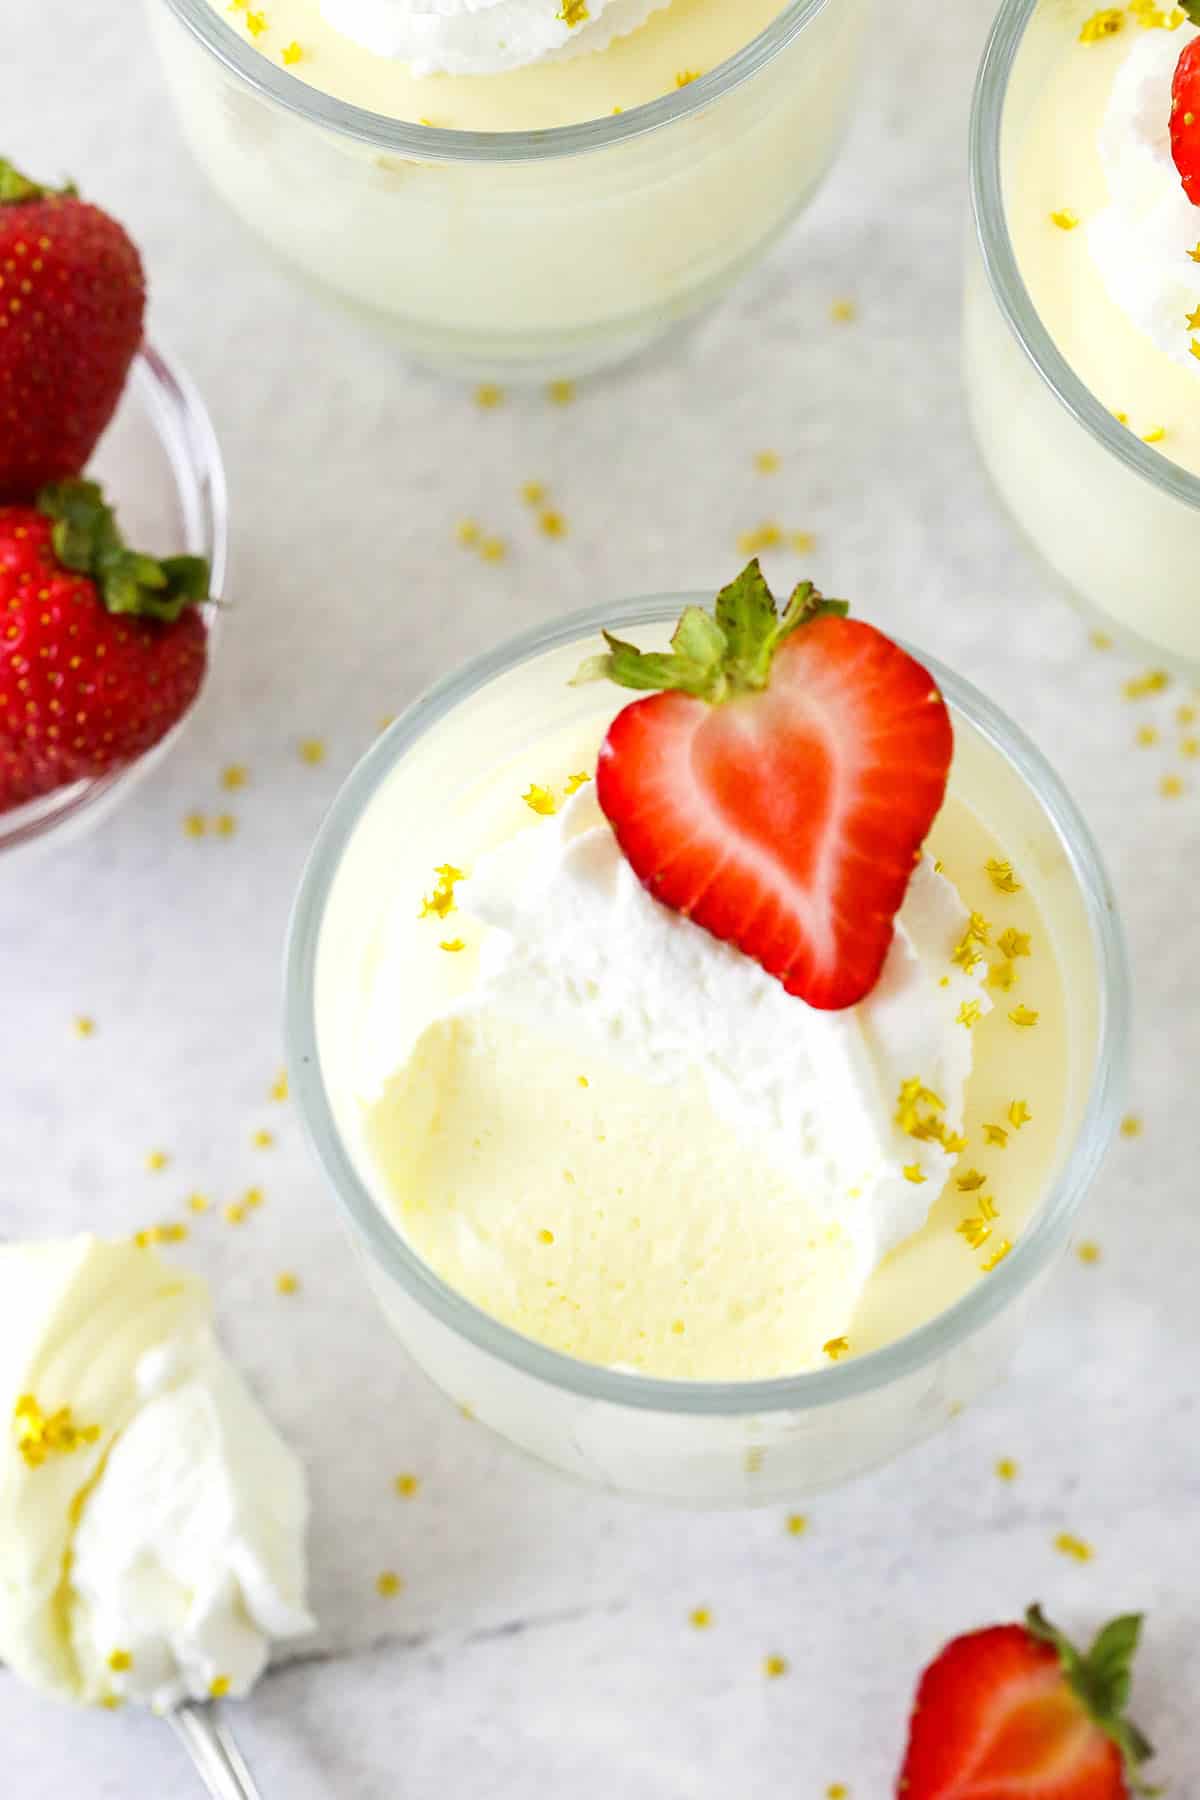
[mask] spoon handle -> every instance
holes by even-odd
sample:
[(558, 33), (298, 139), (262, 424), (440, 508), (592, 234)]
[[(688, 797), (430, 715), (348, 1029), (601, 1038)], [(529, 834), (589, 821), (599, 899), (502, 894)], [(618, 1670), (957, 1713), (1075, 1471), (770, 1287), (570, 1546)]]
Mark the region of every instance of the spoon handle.
[(261, 1800), (261, 1794), (236, 1743), (231, 1730), (218, 1711), (211, 1707), (186, 1704), (168, 1714), (169, 1722), (186, 1748), (211, 1800)]

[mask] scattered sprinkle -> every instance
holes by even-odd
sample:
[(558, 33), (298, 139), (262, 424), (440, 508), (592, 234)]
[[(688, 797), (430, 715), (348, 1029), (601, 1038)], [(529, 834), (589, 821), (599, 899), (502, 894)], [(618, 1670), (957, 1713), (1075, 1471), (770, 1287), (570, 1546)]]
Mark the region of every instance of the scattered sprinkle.
[(903, 1167), (903, 1174), (906, 1180), (916, 1185), (923, 1184), (927, 1179), (924, 1171), (919, 1163), (915, 1163)]
[(1077, 1246), (1077, 1255), (1080, 1261), (1086, 1265), (1094, 1265), (1100, 1262), (1102, 1258), (1102, 1252), (1100, 1247), (1095, 1241), (1085, 1240)]
[(833, 1782), (826, 1788), (826, 1800), (850, 1800), (850, 1790), (843, 1782)]
[(539, 528), (543, 535), (551, 539), (560, 539), (567, 535), (568, 527), (565, 518), (557, 509), (547, 508), (540, 513), (538, 522)]
[(459, 544), (465, 547), (476, 547), (481, 539), (481, 529), (477, 521), (473, 519), (463, 519), (458, 522), (455, 529), (456, 538)]
[(287, 1070), (282, 1069), (269, 1089), (269, 1096), (272, 1101), (279, 1103), (286, 1102), (289, 1096), (289, 1084)]
[(504, 561), (507, 556), (508, 548), (505, 540), (496, 536), (486, 536), (480, 544), (480, 555), (484, 561), (495, 564)]
[(462, 952), (465, 948), (465, 941), (461, 938), (440, 940), (439, 947), (443, 952), (454, 954)]
[(273, 1147), (276, 1141), (274, 1133), (268, 1129), (259, 1128), (252, 1135), (251, 1142), (254, 1148), (264, 1149)]
[(430, 895), (424, 897), (419, 916), (423, 918), (430, 915), (443, 919), (456, 908), (454, 889), (457, 882), (465, 878), (465, 872), (451, 864), (435, 866), (436, 885)]
[(685, 69), (676, 73), (675, 80), (676, 87), (681, 89), (691, 84), (700, 78), (702, 71), (693, 69)]
[(1190, 704), (1183, 704), (1176, 709), (1176, 722), (1183, 727), (1193, 724), (1197, 718), (1197, 710), (1195, 706)]
[(555, 1241), (554, 1233), (548, 1228), (542, 1228), (538, 1234), (539, 1241), (544, 1245), (549, 1246), (553, 1245)]
[(147, 1171), (152, 1172), (161, 1172), (169, 1165), (170, 1159), (169, 1154), (159, 1149), (155, 1149), (147, 1153), (144, 1160)]
[[(1093, 630), (1090, 635), (1091, 645), (1097, 650), (1103, 652), (1112, 650), (1114, 646), (1114, 640), (1109, 634), (1100, 630)], [(1125, 416), (1117, 415), (1118, 421), (1122, 423), (1126, 422)]]
[(590, 781), (591, 777), (586, 771), (580, 771), (569, 776), (564, 789), (564, 797), (568, 798), (574, 795), (579, 789)]
[(1171, 774), (1163, 776), (1159, 784), (1159, 791), (1165, 797), (1170, 798), (1179, 797), (1185, 790), (1185, 785), (1181, 777)]
[(204, 814), (194, 811), (185, 815), (183, 822), (183, 827), (185, 834), (193, 838), (199, 838), (205, 835), (207, 828), (207, 823)]
[(300, 1283), (298, 1276), (290, 1271), (281, 1271), (276, 1278), (276, 1291), (283, 1296), (290, 1296), (295, 1294), (299, 1291)]
[(45, 1413), (33, 1394), (26, 1393), (16, 1400), (13, 1417), (16, 1447), (26, 1464), (32, 1468), (41, 1467), (51, 1456), (72, 1454), (85, 1445), (95, 1444), (100, 1435), (100, 1425), (79, 1426), (75, 1423), (70, 1406), (64, 1406), (49, 1414)]
[(1013, 959), (1031, 956), (1031, 935), (1009, 927), (997, 941), (997, 946), (1005, 957)]
[(584, 1075), (579, 1075), (577, 1078), (577, 1082), (580, 1087), (585, 1089), (589, 1087), (589, 1079)]
[(1019, 1474), (1019, 1466), (1014, 1459), (1006, 1457), (998, 1460), (994, 1467), (997, 1478), (1005, 1482), (1013, 1482)]
[(992, 1256), (981, 1265), (983, 1272), (988, 1273), (994, 1271), (1007, 1257), (1011, 1253), (1012, 1245), (1008, 1239), (1002, 1239)]
[(977, 1170), (971, 1169), (955, 1177), (955, 1186), (962, 1192), (975, 1192), (983, 1188), (986, 1183), (987, 1177)]
[(127, 1649), (114, 1649), (107, 1658), (107, 1666), (110, 1671), (117, 1673), (125, 1672), (131, 1669), (133, 1665), (133, 1657)]
[(1017, 979), (1017, 971), (1015, 965), (1012, 961), (1006, 961), (994, 965), (989, 972), (988, 978), (988, 985), (1006, 991), (1011, 990)]
[(695, 1630), (705, 1630), (710, 1628), (712, 1624), (712, 1615), (708, 1607), (697, 1607), (689, 1614), (689, 1623)]
[(237, 1226), (244, 1222), (246, 1215), (246, 1208), (241, 1202), (228, 1202), (223, 1209), (223, 1216), (229, 1224)]
[(210, 1208), (211, 1203), (208, 1197), (201, 1193), (195, 1192), (188, 1196), (187, 1205), (192, 1212), (198, 1215), (206, 1213)]
[(1182, 755), (1190, 759), (1200, 756), (1200, 737), (1192, 736), (1186, 736), (1181, 740), (1179, 748)]
[(1019, 1028), (1026, 1029), (1036, 1026), (1039, 1020), (1040, 1015), (1038, 1011), (1027, 1007), (1021, 1004), (1010, 1011), (1008, 1016), (1011, 1022)]
[(983, 1130), (986, 1144), (1001, 1147), (1006, 1147), (1008, 1139), (1008, 1132), (1004, 1127), (994, 1124), (984, 1123)]
[(209, 1696), (214, 1699), (219, 1699), (228, 1695), (232, 1687), (232, 1680), (230, 1676), (225, 1674), (219, 1674), (212, 1679), (209, 1688)]
[(394, 1491), (400, 1497), (407, 1499), (414, 1498), (419, 1491), (421, 1483), (418, 1477), (410, 1473), (403, 1473), (395, 1477), (393, 1484)]
[(255, 1186), (246, 1190), (242, 1197), (242, 1203), (247, 1209), (254, 1210), (260, 1208), (264, 1204), (265, 1196), (262, 1188)]
[(786, 1658), (778, 1654), (771, 1654), (764, 1659), (763, 1672), (767, 1679), (777, 1679), (785, 1675), (788, 1671), (789, 1666)]
[(223, 769), (220, 776), (220, 784), (223, 789), (231, 792), (241, 790), (247, 786), (249, 779), (249, 772), (246, 766), (241, 764), (230, 764)]
[(770, 450), (759, 450), (753, 458), (753, 466), (756, 472), (763, 475), (770, 475), (778, 472), (781, 465), (781, 459), (777, 452)]
[(839, 323), (847, 323), (852, 322), (857, 318), (858, 308), (855, 300), (848, 297), (836, 298), (831, 304), (830, 315), (833, 321)]
[(1070, 232), (1076, 229), (1080, 222), (1079, 215), (1070, 209), (1062, 209), (1051, 212), (1050, 217), (1052, 223), (1061, 230), (1065, 232)]
[(323, 740), (318, 738), (308, 738), (301, 741), (298, 747), (298, 751), (301, 761), (309, 766), (318, 766), (324, 762), (326, 755), (326, 746)]
[(247, 11), (245, 18), (246, 26), (252, 37), (256, 39), (268, 29), (268, 21), (265, 13), (258, 11)]
[(974, 1027), (981, 1017), (981, 1008), (979, 1003), (975, 1001), (965, 1001), (960, 1006), (955, 1022), (969, 1029)]
[(1163, 669), (1152, 669), (1125, 681), (1122, 690), (1125, 698), (1132, 700), (1163, 691), (1169, 686), (1169, 675)]
[(379, 1574), (376, 1580), (376, 1590), (381, 1597), (389, 1598), (398, 1595), (401, 1591), (404, 1584), (402, 1579), (395, 1571), (385, 1570)]
[(571, 380), (558, 379), (549, 383), (547, 389), (547, 395), (552, 404), (562, 407), (570, 406), (576, 398), (576, 384)]
[(997, 859), (989, 859), (985, 866), (986, 871), (995, 887), (1002, 892), (1011, 894), (1020, 891), (1021, 883), (1016, 879), (1010, 862)]
[(299, 63), (303, 58), (304, 54), (303, 47), (294, 40), (281, 50), (281, 59), (284, 65), (289, 67)]
[(1133, 1139), (1141, 1136), (1144, 1128), (1142, 1119), (1137, 1114), (1127, 1114), (1122, 1120), (1120, 1126), (1120, 1134), (1127, 1139)]
[(798, 1514), (792, 1514), (787, 1517), (786, 1526), (787, 1531), (790, 1535), (798, 1537), (806, 1534), (808, 1527), (808, 1519), (806, 1515)]
[(1157, 425), (1143, 435), (1142, 441), (1149, 445), (1155, 445), (1165, 440), (1167, 433), (1165, 426)]
[(1061, 1532), (1054, 1539), (1054, 1548), (1063, 1555), (1083, 1563), (1091, 1562), (1095, 1555), (1094, 1548), (1085, 1540), (1068, 1532)]
[(229, 813), (221, 813), (216, 816), (213, 822), (215, 832), (219, 836), (228, 838), (235, 834), (237, 826), (236, 817)]
[(483, 410), (494, 410), (503, 404), (505, 396), (504, 391), (498, 384), (488, 382), (479, 384), (475, 391), (474, 397), (476, 405)]
[(788, 532), (788, 545), (795, 554), (806, 555), (814, 549), (816, 541), (814, 534), (801, 530), (793, 530)]
[(1080, 42), (1086, 44), (1097, 42), (1117, 34), (1123, 29), (1125, 18), (1121, 8), (1115, 7), (1098, 11), (1085, 21), (1080, 32)]
[(823, 1353), (832, 1361), (836, 1362), (850, 1352), (850, 1341), (845, 1335), (829, 1339), (823, 1346)]
[(739, 535), (738, 546), (740, 553), (749, 556), (755, 555), (764, 550), (779, 546), (783, 540), (782, 528), (775, 521), (766, 521), (756, 527)]
[(992, 1236), (992, 1225), (981, 1217), (972, 1216), (962, 1220), (956, 1228), (957, 1233), (963, 1236), (971, 1250), (979, 1250)]
[(95, 1034), (96, 1028), (95, 1020), (91, 1017), (86, 1015), (81, 1015), (74, 1018), (74, 1030), (77, 1036), (84, 1039), (90, 1038)]
[(553, 816), (557, 811), (557, 802), (553, 794), (548, 788), (533, 783), (522, 797), (528, 809), (541, 816)]
[(541, 506), (546, 499), (547, 491), (545, 484), (537, 480), (529, 480), (524, 483), (520, 491), (520, 496), (525, 503), (534, 507)]
[(97, 1703), (102, 1708), (112, 1711), (118, 1710), (123, 1706), (124, 1702), (122, 1697), (112, 1693), (108, 1693), (101, 1696)]
[(1025, 1101), (1017, 1099), (1010, 1104), (1007, 1115), (1012, 1128), (1019, 1131), (1024, 1124), (1032, 1120), (1032, 1115)]

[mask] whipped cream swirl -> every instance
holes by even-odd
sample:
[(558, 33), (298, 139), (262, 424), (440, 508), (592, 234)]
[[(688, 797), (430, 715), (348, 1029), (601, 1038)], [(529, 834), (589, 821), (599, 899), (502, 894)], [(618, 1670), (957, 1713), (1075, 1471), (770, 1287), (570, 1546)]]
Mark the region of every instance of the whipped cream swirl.
[(417, 77), (439, 73), (462, 76), (502, 73), (541, 62), (606, 49), (614, 39), (632, 32), (669, 0), (321, 0), (322, 14), (332, 28), (374, 54), (407, 62)]
[(1170, 133), (1173, 76), (1182, 50), (1200, 31), (1188, 26), (1173, 31), (1149, 30), (1140, 35), (1118, 69), (1098, 139), (1111, 204), (1093, 219), (1088, 229), (1089, 249), (1110, 297), (1171, 359), (1200, 377), (1200, 361), (1191, 353), (1192, 340), (1200, 337), (1186, 322), (1200, 305), (1200, 264), (1190, 255), (1200, 243), (1200, 209), (1190, 202), (1171, 154)]

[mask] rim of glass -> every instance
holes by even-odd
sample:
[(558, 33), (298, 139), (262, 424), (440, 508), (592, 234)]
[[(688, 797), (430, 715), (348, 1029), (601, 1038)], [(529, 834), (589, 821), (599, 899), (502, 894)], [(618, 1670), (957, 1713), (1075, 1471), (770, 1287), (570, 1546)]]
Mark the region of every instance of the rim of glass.
[(621, 143), (697, 113), (754, 75), (788, 45), (834, 0), (789, 0), (775, 20), (734, 55), (682, 88), (617, 115), (538, 131), (483, 132), (424, 126), (414, 122), (396, 120), (327, 95), (272, 61), (242, 38), (207, 0), (151, 0), (166, 7), (207, 51), (255, 92), (308, 121), (386, 152), (435, 161), (536, 161), (597, 150)]
[[(127, 388), (147, 414), (172, 473), (185, 534), (182, 549), (209, 562), (212, 603), (204, 608), (210, 659), (218, 642), (222, 620), (219, 602), (225, 592), (228, 573), (228, 493), (226, 473), (215, 429), (198, 388), (181, 364), (165, 350), (143, 342), (131, 367)], [(111, 804), (163, 758), (190, 722), (192, 708), (157, 745), (136, 760), (99, 778), (82, 781), (57, 791), (0, 821), (0, 857), (48, 843), (61, 828), (85, 829), (101, 818)]]
[(1020, 347), (1059, 401), (1094, 438), (1141, 478), (1192, 507), (1200, 508), (1200, 480), (1122, 427), (1070, 367), (1043, 324), (1021, 274), (1008, 225), (1000, 163), (1003, 125), (1010, 78), (1030, 21), (1044, 0), (1004, 0), (991, 31), (976, 84), (970, 127), (970, 193), (975, 230), (991, 290)]
[(449, 1286), (415, 1253), (363, 1183), (339, 1135), (321, 1069), (314, 1006), (314, 969), (329, 895), (349, 842), (384, 780), (427, 731), (495, 678), (534, 658), (610, 627), (621, 629), (674, 621), (687, 603), (708, 604), (709, 595), (654, 597), (584, 610), (525, 632), (476, 658), (429, 689), (377, 740), (345, 782), (326, 817), (304, 870), (289, 925), (285, 956), (285, 1040), (293, 1090), (308, 1137), (356, 1236), (387, 1274), (440, 1322), (478, 1348), (533, 1377), (591, 1400), (680, 1415), (736, 1415), (813, 1408), (881, 1389), (953, 1348), (998, 1314), (1030, 1283), (1058, 1248), (1103, 1159), (1122, 1104), (1129, 1035), (1130, 989), (1127, 955), (1113, 892), (1090, 830), (1055, 772), (1032, 742), (978, 690), (930, 658), (922, 657), (953, 707), (1031, 785), (1071, 864), (1085, 904), (1101, 979), (1099, 1047), (1086, 1107), (1077, 1136), (1039, 1213), (997, 1270), (944, 1312), (891, 1345), (848, 1362), (786, 1377), (740, 1382), (690, 1382), (627, 1374), (581, 1361), (531, 1340), (479, 1309)]

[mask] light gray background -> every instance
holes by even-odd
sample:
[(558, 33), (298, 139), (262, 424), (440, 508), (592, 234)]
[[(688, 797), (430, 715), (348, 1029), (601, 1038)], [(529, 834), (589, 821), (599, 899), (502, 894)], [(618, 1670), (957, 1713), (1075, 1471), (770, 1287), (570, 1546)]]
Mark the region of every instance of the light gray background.
[[(66, 171), (125, 218), (144, 248), (153, 283), (153, 332), (181, 352), (207, 394), (229, 461), (236, 527), (235, 601), (214, 680), (184, 745), (95, 838), (0, 876), (0, 1231), (33, 1236), (90, 1226), (120, 1234), (180, 1211), (193, 1187), (224, 1201), (258, 1178), (268, 1203), (240, 1232), (210, 1214), (178, 1253), (213, 1279), (225, 1335), (312, 1470), (314, 1599), (324, 1625), (318, 1651), (267, 1679), (238, 1722), (267, 1798), (574, 1795), (575, 1800), (818, 1796), (839, 1779), (861, 1800), (890, 1792), (918, 1667), (950, 1633), (1014, 1614), (1036, 1596), (1079, 1630), (1132, 1605), (1152, 1615), (1137, 1701), (1179, 1798), (1200, 1792), (1196, 1611), (1198, 1166), (1200, 761), (1181, 800), (1159, 798), (1184, 690), (1133, 707), (1119, 693), (1129, 668), (1088, 648), (1087, 632), (1022, 553), (984, 486), (965, 429), (956, 365), (966, 109), (989, 8), (901, 0), (882, 11), (854, 137), (819, 205), (722, 313), (647, 365), (587, 387), (565, 411), (530, 395), (484, 416), (466, 394), (405, 369), (392, 350), (289, 286), (210, 196), (177, 142), (137, 5), (9, 0), (0, 82), (2, 148), (47, 177)], [(1133, 936), (1139, 1021), (1133, 1097), (1146, 1135), (1117, 1145), (1084, 1227), (1105, 1249), (1101, 1265), (1063, 1264), (1008, 1388), (899, 1466), (811, 1507), (808, 1535), (789, 1537), (782, 1514), (685, 1516), (576, 1491), (528, 1469), (409, 1378), (369, 1301), (290, 1113), (265, 1098), (280, 1061), (279, 949), (288, 904), (317, 822), (377, 724), (458, 659), (524, 624), (616, 594), (719, 584), (738, 565), (737, 534), (768, 516), (818, 534), (811, 572), (984, 685), (1059, 762), (1110, 854)], [(29, 1800), (190, 1795), (197, 1791), (166, 1728), (149, 1718), (65, 1713), (0, 1675), (0, 1787)], [(184, 837), (184, 812), (221, 809), (218, 770), (235, 759), (253, 770), (232, 841)], [(571, 525), (562, 544), (539, 538), (515, 488), (531, 476), (548, 480)], [(512, 541), (508, 562), (488, 567), (454, 545), (454, 521), (469, 513)], [(1062, 1528), (1095, 1543), (1086, 1567), (1053, 1551)], [(402, 1598), (379, 1600), (373, 1580), (388, 1565), (408, 1579)], [(752, 472), (752, 452), (770, 445), (786, 459), (772, 480)], [(302, 766), (298, 738), (327, 738), (325, 766)], [(272, 1285), (280, 1267), (299, 1271), (304, 1291), (284, 1301)], [(1160, 721), (1164, 747), (1134, 749), (1136, 724)], [(142, 1158), (156, 1144), (172, 1151), (170, 1170), (151, 1177)], [(856, 297), (859, 322), (834, 326), (829, 303)], [(401, 1469), (423, 1478), (410, 1503), (389, 1491)], [(787, 1679), (764, 1680), (764, 1654), (790, 1658)], [(249, 1149), (260, 1124), (279, 1130), (274, 1152)], [(1012, 1487), (992, 1474), (1000, 1455), (1022, 1464)], [(72, 1036), (77, 1012), (99, 1021), (91, 1042)], [(779, 553), (767, 561), (782, 583), (801, 566)], [(695, 1605), (713, 1609), (709, 1633), (688, 1628)]]

